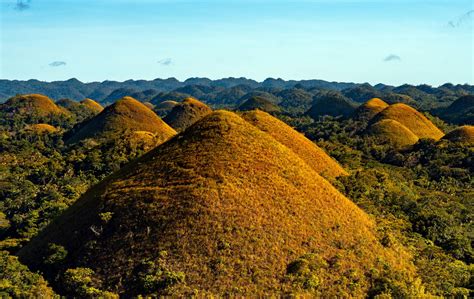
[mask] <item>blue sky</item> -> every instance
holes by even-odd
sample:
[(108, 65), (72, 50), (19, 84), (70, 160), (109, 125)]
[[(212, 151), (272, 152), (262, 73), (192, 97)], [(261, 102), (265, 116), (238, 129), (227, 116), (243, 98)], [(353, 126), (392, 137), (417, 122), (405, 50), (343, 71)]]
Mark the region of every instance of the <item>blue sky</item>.
[(212, 79), (243, 76), (259, 80), (269, 77), (288, 79), (321, 79), (335, 81), (382, 83), (398, 85), (403, 83), (440, 85), (446, 82), (474, 84), (473, 50), (474, 46), (473, 27), (473, 0), (351, 0), (303, 0), (299, 1), (279, 0), (211, 0), (205, 1), (155, 0), (0, 0), (0, 79), (37, 79), (46, 81), (63, 80), (75, 77), (84, 82), (110, 80), (147, 79), (175, 77), (181, 80), (191, 77), (207, 77)]

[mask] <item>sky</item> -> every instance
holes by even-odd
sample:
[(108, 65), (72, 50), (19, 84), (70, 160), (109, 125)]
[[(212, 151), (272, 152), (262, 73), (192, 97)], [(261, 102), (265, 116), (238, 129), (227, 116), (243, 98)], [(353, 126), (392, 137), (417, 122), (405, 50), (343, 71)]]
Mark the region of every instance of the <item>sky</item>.
[(56, 81), (76, 78), (84, 82), (114, 80), (167, 78), (172, 77), (182, 80), (192, 77), (204, 77), (215, 79), (230, 77), (246, 77), (261, 81), (268, 77), (288, 79), (321, 79), (331, 81), (400, 85), (405, 83), (439, 85), (447, 82), (457, 84), (474, 84), (474, 36), (473, 32), (474, 0), (212, 0), (203, 1), (157, 0), (0, 0), (0, 79)]

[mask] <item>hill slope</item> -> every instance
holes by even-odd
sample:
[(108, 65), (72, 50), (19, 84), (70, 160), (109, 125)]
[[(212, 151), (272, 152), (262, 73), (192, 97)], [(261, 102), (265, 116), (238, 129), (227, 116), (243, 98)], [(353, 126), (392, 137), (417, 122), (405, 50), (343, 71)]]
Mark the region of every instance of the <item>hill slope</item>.
[[(156, 148), (90, 190), (18, 253), (22, 260), (34, 268), (44, 268), (41, 264), (49, 243), (63, 245), (68, 252), (67, 259), (60, 264), (64, 267), (89, 267), (95, 271), (95, 278), (103, 281), (101, 288), (129, 296), (146, 293), (188, 295), (193, 294), (236, 295), (275, 294), (309, 287), (304, 281), (316, 285), (319, 292), (330, 295), (345, 292), (360, 296), (369, 289), (369, 278), (363, 274), (381, 269), (383, 264), (395, 272), (408, 270), (403, 253), (383, 248), (374, 238), (373, 224), (367, 215), (340, 193), (294, 153), (271, 137), (231, 112), (218, 111), (204, 118), (181, 135)], [(348, 272), (357, 273), (358, 289), (352, 292), (348, 284), (336, 282)], [(307, 276), (303, 260), (292, 262), (303, 255), (318, 268), (313, 268), (315, 276)]]
[(403, 125), (415, 134), (418, 138), (428, 138), (437, 140), (443, 137), (444, 133), (422, 114), (415, 109), (405, 104), (399, 103), (389, 106), (381, 112), (374, 117), (373, 122), (374, 123), (384, 119), (391, 119), (396, 121)]
[(131, 97), (125, 97), (104, 109), (101, 113), (91, 119), (80, 126), (72, 136), (68, 139), (68, 143), (74, 143), (87, 138), (104, 139), (117, 138), (126, 132), (145, 131), (156, 134), (157, 141), (161, 143), (177, 133), (165, 123), (152, 111), (144, 105)]
[(203, 103), (193, 98), (187, 98), (181, 103), (173, 108), (166, 116), (163, 120), (178, 132), (184, 131), (187, 128), (196, 122), (212, 112), (212, 109)]
[(442, 139), (444, 139), (449, 140), (453, 142), (468, 143), (474, 143), (474, 126), (466, 125), (467, 126), (462, 126), (455, 129), (446, 134)]
[(347, 172), (334, 160), (313, 142), (308, 139), (302, 134), (296, 131), (283, 122), (263, 111), (256, 110), (241, 114), (243, 118), (258, 128), (272, 136), (278, 141), (293, 151), (317, 172), (321, 175), (331, 177), (333, 178), (342, 175), (347, 175)]
[(392, 144), (397, 147), (402, 147), (415, 144), (419, 139), (415, 134), (406, 127), (398, 122), (394, 120), (390, 119), (383, 119), (369, 126), (367, 130), (368, 134), (384, 139), (388, 141)]

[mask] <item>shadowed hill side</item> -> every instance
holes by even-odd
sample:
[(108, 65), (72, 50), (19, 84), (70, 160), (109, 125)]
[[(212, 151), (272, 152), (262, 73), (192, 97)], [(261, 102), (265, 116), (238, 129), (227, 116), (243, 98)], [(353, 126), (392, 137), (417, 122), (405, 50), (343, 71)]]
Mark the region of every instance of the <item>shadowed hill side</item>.
[(363, 119), (368, 120), (370, 119), (389, 106), (389, 104), (378, 98), (372, 98), (372, 99), (366, 102), (357, 108), (354, 114), (354, 118), (357, 119)]
[(406, 127), (398, 122), (394, 120), (390, 119), (383, 119), (373, 124), (366, 130), (369, 135), (375, 136), (388, 141), (393, 145), (397, 147), (402, 147), (415, 144), (419, 139), (415, 134)]
[(196, 122), (212, 112), (212, 109), (203, 103), (196, 99), (192, 98), (187, 98), (181, 103), (173, 108), (166, 116), (163, 120), (174, 129), (179, 132), (183, 131), (190, 126)]
[[(306, 253), (322, 263), (317, 270), (318, 290), (323, 294), (352, 293), (348, 285), (335, 283), (348, 271), (358, 272), (358, 288), (353, 295), (360, 296), (369, 288), (369, 278), (363, 274), (376, 271), (383, 265), (401, 273), (399, 277), (412, 274), (405, 255), (382, 247), (375, 238), (373, 224), (367, 215), (339, 192), (293, 152), (270, 136), (231, 112), (219, 111), (206, 117), (175, 138), (144, 155), (90, 190), (19, 252), (21, 259), (33, 268), (44, 268), (41, 264), (48, 243), (63, 245), (69, 253), (62, 266), (67, 268), (88, 267), (95, 271), (95, 277), (103, 282), (101, 287), (128, 297), (146, 293), (146, 282), (160, 273), (154, 293), (160, 295), (181, 295), (202, 294), (222, 296), (232, 291), (232, 295), (281, 294), (290, 290), (301, 291), (298, 280), (293, 281), (289, 273), (297, 275), (299, 267), (287, 265)], [(331, 267), (327, 261), (337, 261), (337, 266)]]
[(391, 119), (396, 121), (403, 125), (415, 134), (418, 138), (428, 138), (437, 140), (444, 136), (444, 133), (422, 114), (415, 109), (405, 104), (399, 103), (389, 106), (381, 112), (374, 117), (372, 123), (374, 123), (384, 119)]
[(37, 94), (30, 94), (28, 95), (22, 95), (11, 98), (4, 104), (0, 105), (0, 109), (6, 112), (18, 114), (28, 116), (33, 116), (44, 117), (50, 115), (69, 115), (69, 112), (63, 108), (58, 106), (49, 98), (43, 95)]
[(159, 143), (163, 142), (177, 133), (160, 119), (154, 112), (138, 101), (130, 97), (125, 97), (104, 109), (100, 114), (81, 125), (71, 137), (66, 141), (69, 143), (74, 143), (87, 138), (106, 139), (118, 138), (122, 134), (127, 131), (147, 131), (155, 134)]
[(462, 126), (455, 129), (446, 134), (442, 139), (444, 139), (449, 140), (453, 142), (466, 143), (474, 143), (474, 126), (466, 125), (467, 126)]
[(238, 107), (238, 110), (243, 111), (248, 111), (257, 109), (270, 113), (280, 112), (280, 108), (275, 104), (264, 98), (259, 96), (254, 96), (247, 100)]
[(461, 97), (456, 100), (449, 106), (445, 108), (435, 110), (434, 113), (440, 116), (444, 120), (452, 123), (461, 124), (465, 124), (474, 125), (474, 95), (467, 95)]
[(321, 175), (334, 178), (339, 176), (348, 174), (341, 166), (313, 142), (308, 139), (302, 134), (296, 131), (283, 122), (272, 116), (267, 113), (258, 110), (242, 113), (243, 118), (258, 128), (272, 136), (278, 141), (293, 151), (317, 172)]

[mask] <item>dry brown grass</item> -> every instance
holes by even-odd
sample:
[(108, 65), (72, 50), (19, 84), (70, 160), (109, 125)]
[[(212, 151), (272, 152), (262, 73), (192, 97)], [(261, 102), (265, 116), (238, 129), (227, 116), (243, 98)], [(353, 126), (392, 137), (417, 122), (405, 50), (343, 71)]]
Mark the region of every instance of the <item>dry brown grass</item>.
[(26, 127), (25, 130), (33, 132), (38, 134), (53, 133), (58, 131), (59, 130), (55, 127), (48, 124), (34, 124)]
[(163, 120), (178, 132), (181, 132), (196, 122), (212, 112), (212, 109), (203, 103), (196, 99), (192, 98), (186, 98), (183, 102), (176, 106), (168, 113)]
[(444, 136), (443, 139), (449, 140), (453, 142), (466, 143), (470, 143), (468, 144), (474, 143), (474, 126), (466, 125), (457, 128), (451, 131)]
[(403, 125), (415, 134), (419, 138), (428, 138), (438, 140), (444, 136), (444, 133), (422, 114), (415, 109), (405, 104), (399, 103), (389, 106), (374, 117), (373, 123), (385, 119), (391, 119), (396, 121)]
[(125, 97), (106, 108), (99, 114), (85, 123), (67, 142), (72, 143), (88, 138), (102, 139), (121, 138), (125, 132), (146, 131), (153, 133), (160, 143), (166, 141), (177, 133), (164, 122), (150, 109), (138, 101), (130, 97)]
[(370, 135), (382, 138), (387, 140), (393, 145), (397, 147), (402, 147), (415, 144), (419, 139), (415, 134), (406, 127), (398, 122), (392, 119), (383, 119), (371, 125), (367, 130)]
[(85, 106), (89, 109), (97, 113), (100, 113), (104, 108), (100, 104), (93, 100), (88, 98), (85, 99), (80, 102), (80, 103)]
[(43, 95), (37, 94), (30, 94), (28, 95), (21, 95), (11, 98), (6, 103), (1, 106), (1, 108), (11, 112), (27, 115), (41, 116), (58, 115), (68, 115), (71, 113), (63, 108), (56, 105), (53, 100)]
[(296, 131), (288, 125), (267, 113), (259, 110), (255, 110), (241, 114), (243, 118), (261, 130), (269, 134), (278, 141), (292, 150), (317, 172), (325, 177), (330, 177), (334, 178), (343, 175), (348, 175), (348, 173), (333, 159), (313, 142), (308, 139), (302, 134)]
[[(396, 248), (387, 249), (381, 246), (374, 235), (374, 224), (364, 212), (341, 194), (295, 153), (269, 135), (231, 112), (217, 111), (209, 115), (181, 134), (151, 151), (94, 187), (18, 253), (23, 261), (35, 269), (48, 243), (56, 243), (65, 246), (71, 259), (67, 267), (87, 267), (94, 269), (106, 288), (126, 296), (136, 295), (133, 285), (134, 272), (143, 260), (157, 260), (161, 252), (167, 252), (166, 261), (170, 271), (180, 271), (185, 273), (185, 284), (177, 285), (173, 290), (177, 295), (204, 294), (263, 295), (280, 294), (292, 289), (285, 277), (287, 265), (302, 255), (311, 252), (327, 261), (336, 261), (329, 267), (318, 270), (322, 294), (329, 296), (352, 293), (353, 296), (363, 296), (368, 287), (366, 273), (388, 265), (405, 275), (412, 275), (412, 269), (403, 250)], [(358, 288), (354, 291), (339, 280), (349, 274), (358, 276)], [(100, 219), (100, 213), (111, 213), (112, 219), (106, 222)]]
[(368, 101), (357, 108), (355, 112), (355, 118), (360, 119), (370, 119), (389, 106), (389, 104), (378, 98), (373, 98)]

